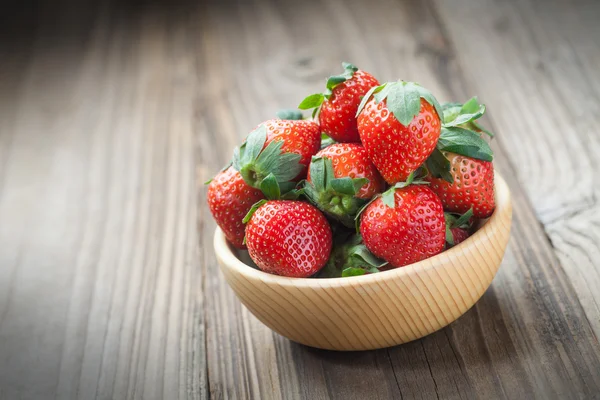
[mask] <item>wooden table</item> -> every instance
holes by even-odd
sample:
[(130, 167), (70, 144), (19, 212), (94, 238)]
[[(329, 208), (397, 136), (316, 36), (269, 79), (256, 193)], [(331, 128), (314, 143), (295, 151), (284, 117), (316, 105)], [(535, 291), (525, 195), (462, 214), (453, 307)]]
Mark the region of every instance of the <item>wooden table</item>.
[[(600, 396), (600, 202), (600, 2), (592, 0), (481, 0), (410, 0), (253, 1), (85, 2), (62, 0), (31, 7), (30, 1), (2, 13), (0, 58), (0, 399), (304, 398), (308, 399), (469, 398), (592, 398)], [(323, 87), (325, 77), (338, 71), (340, 60), (350, 61), (386, 80), (417, 80), (444, 100), (463, 101), (476, 93), (488, 106), (487, 124), (498, 134), (493, 143), (496, 167), (508, 180), (515, 200), (512, 237), (499, 274), (478, 304), (452, 325), (424, 339), (390, 349), (356, 353), (320, 351), (294, 344), (263, 327), (236, 299), (219, 272), (212, 249), (213, 222), (205, 205), (205, 182), (230, 158), (233, 146), (258, 123)]]

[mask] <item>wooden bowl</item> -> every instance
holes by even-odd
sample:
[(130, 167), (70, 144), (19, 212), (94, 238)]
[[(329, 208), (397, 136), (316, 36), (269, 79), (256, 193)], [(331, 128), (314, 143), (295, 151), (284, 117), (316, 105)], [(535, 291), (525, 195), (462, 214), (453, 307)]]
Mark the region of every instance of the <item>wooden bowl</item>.
[(509, 190), (504, 180), (495, 174), (496, 210), (483, 226), (464, 242), (438, 255), (411, 265), (375, 274), (344, 278), (319, 279), (282, 277), (265, 273), (244, 263), (235, 255), (221, 231), (217, 228), (214, 239), (215, 252), (225, 278), (244, 305), (261, 321), (271, 329), (295, 342), (318, 348), (334, 350), (362, 350), (383, 348), (408, 342), (423, 337), (448, 325), (472, 307), (489, 287), (500, 265), (508, 242), (511, 223), (512, 208)]

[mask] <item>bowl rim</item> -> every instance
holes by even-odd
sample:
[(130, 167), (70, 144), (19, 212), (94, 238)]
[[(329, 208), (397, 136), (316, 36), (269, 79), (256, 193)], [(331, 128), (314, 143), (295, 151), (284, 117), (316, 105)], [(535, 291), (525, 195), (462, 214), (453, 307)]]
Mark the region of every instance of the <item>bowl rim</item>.
[(393, 269), (374, 274), (367, 274), (358, 276), (316, 279), (310, 277), (304, 278), (286, 277), (267, 273), (248, 265), (242, 261), (234, 254), (230, 245), (227, 241), (224, 234), (217, 225), (214, 236), (214, 247), (217, 258), (231, 269), (248, 278), (256, 279), (268, 284), (275, 284), (286, 287), (306, 287), (317, 288), (327, 286), (357, 286), (362, 284), (384, 280), (394, 277), (399, 277), (429, 270), (435, 267), (438, 259), (442, 255), (448, 258), (461, 258), (468, 248), (478, 247), (481, 240), (489, 242), (493, 239), (488, 233), (495, 225), (502, 222), (499, 215), (512, 207), (509, 188), (504, 180), (496, 171), (494, 181), (496, 206), (494, 212), (476, 232), (460, 244), (424, 260), (398, 268)]

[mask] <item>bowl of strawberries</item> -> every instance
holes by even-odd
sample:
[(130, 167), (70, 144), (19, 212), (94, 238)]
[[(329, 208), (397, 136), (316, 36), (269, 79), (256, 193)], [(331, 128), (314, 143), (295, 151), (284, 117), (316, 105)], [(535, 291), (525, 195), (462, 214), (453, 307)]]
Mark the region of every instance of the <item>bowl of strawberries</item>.
[(289, 110), (278, 113), (278, 117), (259, 124), (234, 151), (233, 160), (208, 183), (207, 202), (218, 226), (214, 238), (215, 252), (223, 275), (242, 303), (269, 328), (295, 342), (318, 348), (337, 350), (366, 350), (393, 346), (423, 337), (453, 322), (475, 304), (490, 285), (500, 265), (509, 239), (512, 214), (510, 192), (503, 178), (493, 170), (493, 153), (485, 138), (494, 136), (477, 122), (486, 108), (474, 97), (464, 103), (441, 103), (426, 89), (414, 82), (398, 81), (380, 84), (371, 74), (345, 62), (343, 74), (328, 77), (325, 92), (311, 95), (300, 102), (299, 110), (313, 110), (311, 118), (305, 119), (301, 111)]

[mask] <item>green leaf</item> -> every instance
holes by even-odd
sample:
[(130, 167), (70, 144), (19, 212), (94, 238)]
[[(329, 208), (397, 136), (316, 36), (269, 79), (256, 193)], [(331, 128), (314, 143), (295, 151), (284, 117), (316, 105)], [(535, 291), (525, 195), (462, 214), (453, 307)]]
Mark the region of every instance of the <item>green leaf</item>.
[(324, 157), (325, 177), (325, 189), (331, 189), (331, 182), (335, 177), (335, 176), (331, 159)]
[(458, 126), (466, 123), (471, 122), (481, 117), (485, 112), (485, 105), (479, 104), (476, 97), (474, 97), (462, 106), (458, 114), (454, 118), (453, 120), (444, 123), (444, 126), (450, 127), (454, 126)]
[(342, 272), (342, 277), (345, 277), (358, 276), (366, 274), (366, 273), (365, 269), (356, 267), (347, 267), (349, 268), (345, 268)]
[(266, 203), (268, 201), (263, 199), (254, 204), (243, 219), (242, 222), (245, 224), (249, 222), (253, 215), (260, 207)]
[(360, 113), (372, 95), (379, 92), (384, 89), (387, 85), (387, 83), (383, 83), (385, 84), (371, 88), (363, 97), (360, 103), (356, 113), (355, 117), (358, 117)]
[(449, 183), (453, 183), (454, 179), (451, 173), (451, 166), (449, 161), (439, 149), (435, 148), (431, 155), (430, 155), (426, 161), (426, 166), (430, 174), (434, 177), (443, 179)]
[(465, 156), (486, 161), (493, 161), (493, 152), (489, 146), (477, 133), (463, 128), (455, 127), (442, 127), (441, 133), (437, 145), (438, 149), (451, 152)]
[(389, 93), (387, 95), (387, 108), (392, 112), (395, 117), (402, 125), (407, 126), (420, 111), (420, 95), (419, 91), (415, 89), (414, 85), (409, 85), (405, 82), (397, 82), (390, 85)]
[(376, 104), (377, 104), (384, 100), (388, 95), (390, 91), (397, 83), (392, 83), (385, 85), (381, 90), (374, 92), (373, 96), (375, 100)]
[(457, 219), (453, 222), (452, 228), (458, 227), (459, 228), (465, 226), (463, 225), (468, 225), (468, 224), (473, 216), (473, 207), (471, 207), (471, 208)]
[(365, 178), (356, 178), (344, 177), (342, 178), (335, 178), (330, 181), (331, 188), (337, 193), (349, 195), (354, 196), (359, 191), (361, 187), (369, 182), (369, 180)]
[(453, 121), (460, 113), (462, 106), (462, 104), (458, 103), (445, 103), (441, 105), (443, 114), (442, 120), (443, 125), (444, 124)]
[(454, 246), (454, 241), (450, 226), (447, 223), (446, 225), (445, 236), (445, 240), (450, 246)]
[(204, 185), (208, 185), (212, 182), (214, 178), (210, 178), (210, 179), (204, 182)]
[(312, 113), (312, 117), (314, 120), (317, 115), (319, 111), (319, 110), (318, 106), (317, 108), (314, 108)]
[(302, 110), (313, 109), (311, 108), (319, 107), (322, 103), (324, 100), (324, 95), (321, 93), (316, 93), (318, 94), (314, 94), (307, 97), (299, 104), (298, 108)]
[(353, 72), (354, 72), (358, 71), (358, 67), (350, 63), (346, 62), (342, 62), (342, 67), (346, 70), (350, 70)]
[(364, 267), (368, 267), (379, 268), (389, 263), (376, 257), (368, 250), (364, 244), (361, 243), (352, 247), (351, 247), (348, 253), (354, 260), (358, 260)]
[(461, 108), (461, 114), (471, 114), (475, 113), (479, 111), (483, 105), (479, 103), (478, 99), (475, 95), (473, 97), (463, 104)]
[(344, 71), (342, 74), (329, 77), (326, 84), (327, 90), (327, 94), (324, 96), (327, 97), (331, 94), (331, 91), (338, 85), (353, 77), (354, 73), (359, 69), (350, 63), (342, 62), (342, 64)]
[(263, 148), (267, 138), (267, 134), (266, 127), (262, 124), (250, 133), (246, 140), (244, 152), (241, 161), (242, 165), (246, 165), (251, 163), (255, 161), (261, 152)]
[(327, 89), (331, 91), (333, 88), (341, 83), (345, 82), (347, 80), (346, 76), (342, 75), (335, 75), (337, 76), (332, 76), (327, 79), (326, 85)]
[(279, 185), (275, 176), (272, 172), (266, 177), (264, 178), (260, 184), (260, 189), (263, 193), (267, 199), (274, 200), (280, 199), (281, 193)]
[(286, 200), (298, 200), (301, 196), (306, 194), (305, 189), (303, 188), (301, 189), (293, 189), (289, 191), (281, 196), (281, 199)]
[(325, 166), (325, 162), (324, 158), (318, 157), (313, 157), (309, 166), (310, 170), (310, 174), (311, 182), (317, 192), (321, 192), (325, 190), (326, 184)]
[(418, 84), (410, 82), (409, 84), (412, 84), (419, 93), (420, 97), (426, 100), (430, 104), (434, 107), (440, 119), (442, 119), (444, 115), (443, 112), (443, 108), (435, 97), (430, 91)]
[(233, 152), (232, 165), (237, 171), (240, 171), (242, 167), (241, 162), (241, 151), (240, 147), (235, 147)]
[(301, 120), (303, 119), (303, 115), (300, 111), (293, 109), (284, 109), (277, 111), (276, 115), (279, 119), (286, 120)]
[(385, 205), (391, 208), (395, 208), (395, 192), (396, 188), (392, 187), (386, 191), (382, 194), (382, 200)]
[(294, 153), (282, 153), (281, 149), (283, 145), (283, 141), (279, 140), (273, 140), (260, 154), (254, 164), (254, 168), (257, 174), (264, 176), (273, 173), (278, 181), (279, 182), (284, 182), (293, 179), (301, 172), (304, 167), (303, 165), (299, 163), (301, 156)]
[(281, 198), (283, 198), (287, 193), (292, 191), (296, 188), (297, 184), (295, 182), (291, 181), (286, 181), (282, 182), (278, 182), (279, 187), (281, 194)]
[[(295, 153), (282, 153), (276, 160), (276, 166), (273, 172), (279, 182), (289, 181), (297, 177), (304, 168), (304, 165), (300, 164), (301, 156)], [(268, 170), (264, 172), (272, 172)]]

